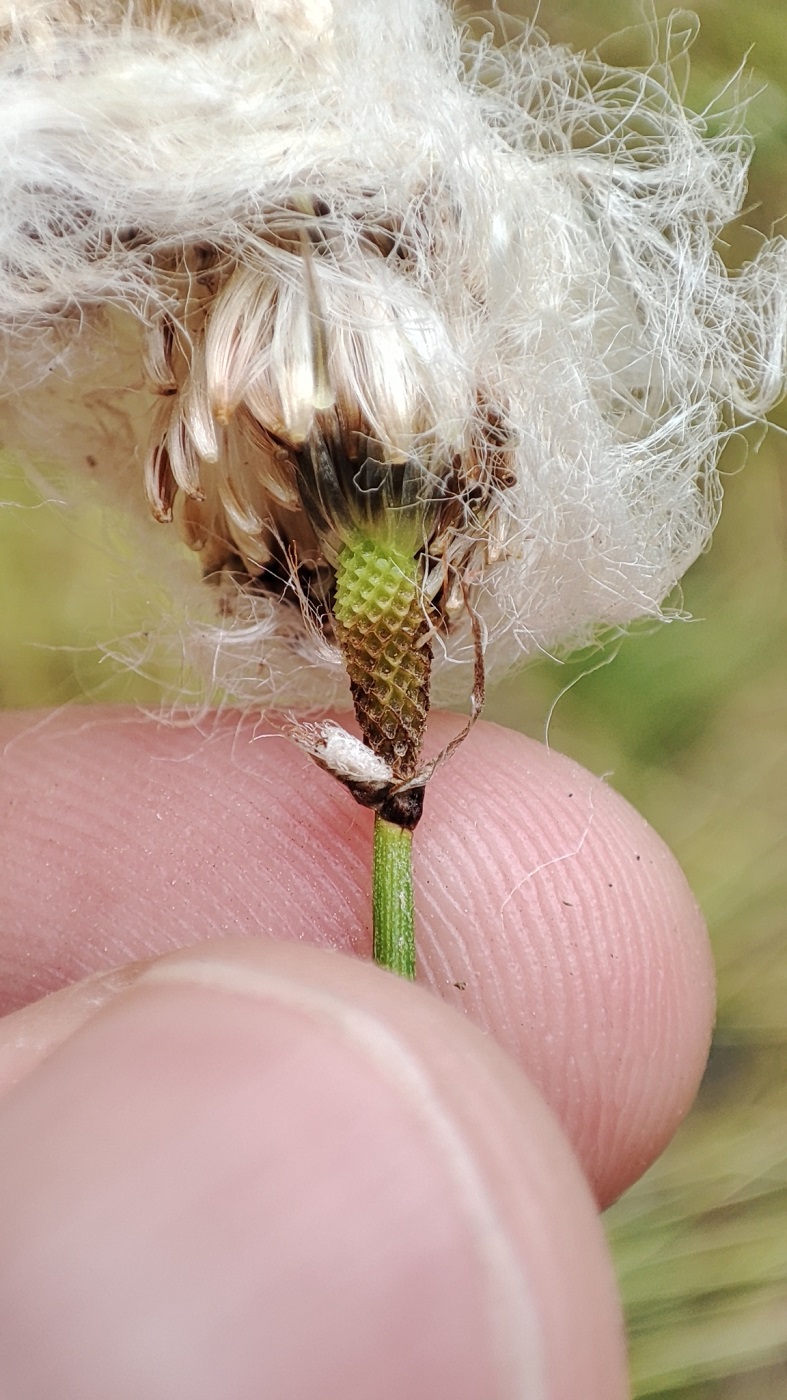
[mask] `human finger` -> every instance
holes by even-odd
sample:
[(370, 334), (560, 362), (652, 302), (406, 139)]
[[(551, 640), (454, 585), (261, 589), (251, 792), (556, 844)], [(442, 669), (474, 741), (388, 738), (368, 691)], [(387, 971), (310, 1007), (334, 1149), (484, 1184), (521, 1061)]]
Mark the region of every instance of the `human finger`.
[(0, 1033), (24, 1041), (23, 1020), (37, 1015), (40, 1056), (8, 1077), (0, 1111), (0, 1392), (32, 1400), (216, 1400), (249, 1400), (262, 1394), (286, 1400), (547, 1400), (619, 1400), (626, 1392), (620, 1320), (611, 1270), (589, 1190), (559, 1129), (537, 1095), (499, 1049), (453, 1010), (370, 965), (296, 945), (259, 940), (208, 945), (153, 963), (123, 985), (90, 992), (92, 1006), (76, 1029), (55, 1014), (46, 1041), (46, 1003), (8, 1017)]
[[(713, 1010), (713, 979), (704, 924), (684, 878), (662, 841), (613, 790), (569, 760), (507, 730), (479, 724), (454, 760), (436, 771), (415, 845), (420, 978), (497, 1038), (523, 1066), (559, 1115), (602, 1201), (610, 1200), (643, 1170), (666, 1143), (693, 1098), (707, 1054)], [(218, 718), (197, 730), (158, 725), (134, 712), (69, 710), (35, 726), (30, 716), (4, 717), (4, 845), (9, 873), (0, 946), (7, 1008), (99, 969), (209, 938), (239, 933), (282, 937), (369, 956), (370, 816), (291, 745), (249, 720)], [(455, 716), (435, 717), (433, 741), (439, 743), (457, 726)]]

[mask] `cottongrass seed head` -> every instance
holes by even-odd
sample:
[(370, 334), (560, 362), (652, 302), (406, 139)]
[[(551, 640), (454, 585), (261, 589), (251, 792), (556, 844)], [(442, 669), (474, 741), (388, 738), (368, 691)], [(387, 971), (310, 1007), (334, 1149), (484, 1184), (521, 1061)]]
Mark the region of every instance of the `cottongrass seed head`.
[(522, 657), (590, 640), (599, 629), (661, 614), (662, 602), (708, 541), (720, 502), (716, 462), (730, 423), (758, 419), (782, 393), (787, 297), (785, 245), (775, 239), (738, 275), (727, 274), (717, 248), (719, 231), (743, 206), (748, 145), (734, 129), (709, 138), (704, 120), (686, 112), (667, 68), (629, 73), (553, 45), (528, 29), (499, 48), (482, 26), (467, 27), (437, 0), (226, 0), (0, 4), (0, 320), (4, 389), (1, 411), (5, 443), (44, 460), (101, 475), (187, 541), (214, 590), (215, 618), (188, 630), (213, 685), (245, 704), (311, 707), (348, 699), (331, 610), (340, 550), (371, 521), (417, 552), (434, 661), (434, 698), (451, 699), (468, 687), (474, 614), (484, 626), (487, 672), (497, 676)]

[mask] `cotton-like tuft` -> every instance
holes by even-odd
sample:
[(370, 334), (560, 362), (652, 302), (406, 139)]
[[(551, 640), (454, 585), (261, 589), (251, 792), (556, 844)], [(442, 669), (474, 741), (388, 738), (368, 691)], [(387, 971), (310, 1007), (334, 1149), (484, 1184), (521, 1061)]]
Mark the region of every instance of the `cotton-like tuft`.
[[(421, 542), (435, 656), (434, 697), (452, 699), (466, 688), (474, 660), (469, 609), (485, 624), (487, 672), (494, 677), (530, 654), (586, 642), (601, 629), (661, 615), (664, 599), (709, 540), (719, 506), (717, 459), (731, 423), (758, 420), (783, 392), (787, 314), (787, 253), (776, 239), (736, 276), (724, 270), (716, 239), (744, 202), (748, 144), (734, 131), (709, 137), (703, 119), (685, 112), (667, 71), (617, 71), (527, 32), (499, 49), (435, 0), (280, 0), (107, 4), (0, 4), (0, 338), (4, 383), (1, 411), (5, 443), (71, 470), (93, 470), (190, 545), (216, 604), (214, 620), (189, 623), (183, 635), (213, 688), (247, 704), (309, 706), (347, 701), (346, 680), (329, 619), (337, 556), (372, 497)], [(337, 496), (321, 468), (323, 448), (344, 463)]]

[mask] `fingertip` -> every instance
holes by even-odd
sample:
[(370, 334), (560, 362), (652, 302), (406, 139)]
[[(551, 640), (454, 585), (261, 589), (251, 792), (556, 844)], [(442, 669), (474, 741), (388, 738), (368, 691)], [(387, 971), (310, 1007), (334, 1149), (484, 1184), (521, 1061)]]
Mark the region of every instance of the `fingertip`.
[(265, 720), (229, 714), (208, 715), (202, 723), (175, 727), (129, 709), (92, 707), (42, 714), (0, 715), (0, 757), (3, 773), (0, 833), (8, 858), (0, 943), (0, 1009), (7, 1011), (106, 967), (156, 955), (206, 939), (237, 935), (289, 938), (343, 951), (369, 954), (371, 815)]
[[(713, 1016), (713, 974), (704, 922), (680, 869), (660, 839), (608, 784), (523, 736), (480, 723), (451, 761), (436, 770), (415, 844), (420, 978), (496, 1038), (533, 1078), (562, 1121), (602, 1202), (608, 1202), (641, 1173), (667, 1142), (694, 1096), (706, 1058)], [(198, 729), (160, 726), (134, 712), (71, 710), (36, 725), (30, 716), (4, 717), (7, 879), (2, 963), (7, 1008), (102, 968), (206, 939), (238, 934), (290, 939), (369, 957), (371, 816), (295, 748), (249, 718), (215, 717)], [(457, 717), (435, 715), (430, 719), (431, 741), (437, 748), (457, 730)]]
[(487, 724), (466, 741), (460, 761), (438, 772), (431, 789), (429, 815), (416, 854), (417, 886), (421, 892), (419, 946), (424, 977), (441, 996), (490, 1031), (526, 1070), (560, 1118), (602, 1203), (609, 1203), (647, 1168), (669, 1140), (694, 1099), (706, 1063), (715, 1011), (715, 977), (705, 921), (680, 867), (660, 837), (630, 805), (605, 782), (562, 755), (511, 731)]

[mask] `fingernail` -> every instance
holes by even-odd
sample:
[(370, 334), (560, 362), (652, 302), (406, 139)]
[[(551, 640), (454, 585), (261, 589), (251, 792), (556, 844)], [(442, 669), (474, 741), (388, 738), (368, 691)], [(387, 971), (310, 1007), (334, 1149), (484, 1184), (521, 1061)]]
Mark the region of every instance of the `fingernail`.
[[(295, 977), (290, 973), (291, 950), (272, 945), (266, 958), (250, 960), (224, 959), (220, 945), (208, 945), (202, 950), (190, 950), (148, 965), (143, 974), (143, 981), (204, 987), (277, 1004), (318, 1023), (380, 1077), (386, 1090), (395, 1094), (443, 1169), (442, 1198), (453, 1197), (475, 1253), (475, 1272), (481, 1287), (478, 1306), (487, 1323), (487, 1341), (494, 1358), (499, 1388), (483, 1391), (483, 1395), (524, 1396), (537, 1400), (543, 1394), (543, 1364), (535, 1308), (515, 1252), (463, 1131), (454, 1120), (422, 1058), (392, 1026), (390, 1015), (380, 1014), (380, 1003), (372, 996), (364, 1005), (344, 991), (347, 970), (359, 971), (358, 964), (308, 949)], [(377, 969), (369, 969), (383, 992), (406, 991), (397, 979), (381, 978)], [(306, 976), (306, 960), (314, 967), (316, 978)]]
[(48, 995), (0, 1019), (0, 1095), (18, 1083), (58, 1046), (72, 1035), (103, 1007), (135, 982), (146, 964), (139, 962), (97, 974)]

